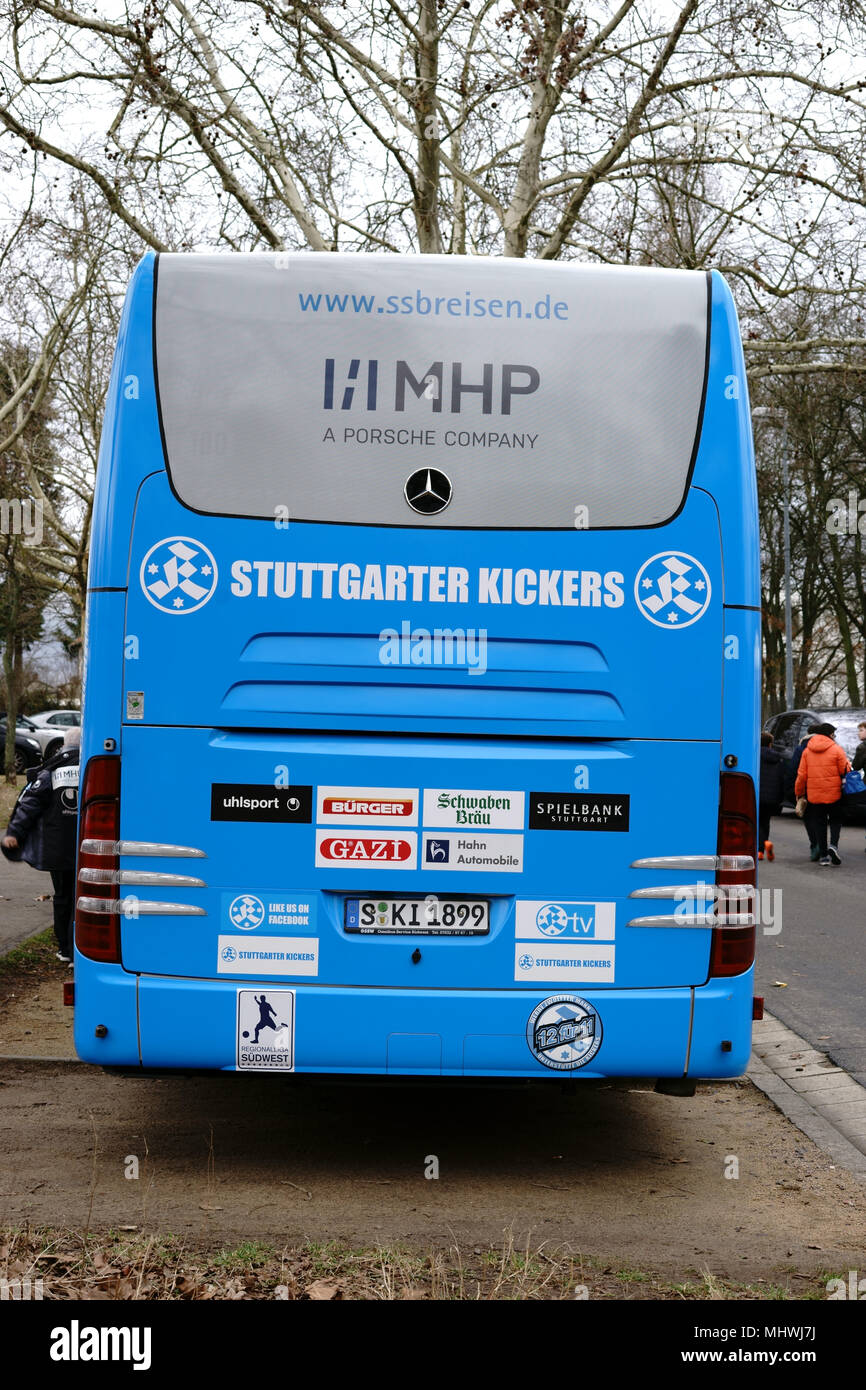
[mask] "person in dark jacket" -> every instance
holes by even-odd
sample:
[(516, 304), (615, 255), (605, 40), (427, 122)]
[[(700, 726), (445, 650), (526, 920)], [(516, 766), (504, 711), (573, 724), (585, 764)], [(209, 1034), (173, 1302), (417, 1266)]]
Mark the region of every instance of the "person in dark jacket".
[(58, 946), (57, 957), (64, 962), (71, 963), (73, 947), (74, 889), (78, 795), (80, 728), (66, 730), (63, 749), (43, 765), (19, 795), (0, 847), (7, 859), (26, 862), (36, 869), (50, 872), (53, 886), (54, 930)]
[(784, 759), (773, 747), (773, 735), (765, 731), (761, 736), (759, 792), (758, 858), (771, 860), (775, 858), (773, 842), (770, 838), (770, 821), (772, 816), (780, 813), (784, 789), (783, 785)]

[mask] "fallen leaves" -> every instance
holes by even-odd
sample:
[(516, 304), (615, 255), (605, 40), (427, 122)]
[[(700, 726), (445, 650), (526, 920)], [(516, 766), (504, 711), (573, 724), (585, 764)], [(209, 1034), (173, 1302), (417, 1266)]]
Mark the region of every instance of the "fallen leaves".
[(343, 1299), (343, 1292), (341, 1286), (334, 1281), (319, 1279), (308, 1285), (305, 1291), (308, 1298), (315, 1301), (323, 1301)]

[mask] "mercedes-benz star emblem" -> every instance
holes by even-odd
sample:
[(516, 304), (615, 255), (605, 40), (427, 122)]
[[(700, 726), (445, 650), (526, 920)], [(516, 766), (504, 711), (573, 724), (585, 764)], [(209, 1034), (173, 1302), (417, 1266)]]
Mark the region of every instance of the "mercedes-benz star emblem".
[(442, 511), (449, 505), (452, 495), (452, 485), (450, 479), (442, 472), (435, 469), (426, 468), (417, 470), (408, 479), (404, 487), (404, 494), (408, 503), (416, 512), (426, 515), (432, 515)]

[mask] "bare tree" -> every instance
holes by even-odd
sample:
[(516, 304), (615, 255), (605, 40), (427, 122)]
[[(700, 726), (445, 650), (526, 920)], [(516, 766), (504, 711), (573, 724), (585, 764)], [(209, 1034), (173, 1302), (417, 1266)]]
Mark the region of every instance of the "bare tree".
[[(51, 516), (59, 547), (47, 562), (70, 602), (73, 628), (83, 612), (90, 487), (96, 464), (99, 420), (122, 284), (139, 249), (392, 250), (719, 268), (733, 281), (756, 397), (787, 411), (798, 460), (794, 506), (798, 698), (805, 699), (843, 668), (850, 699), (862, 686), (864, 593), (859, 543), (834, 545), (815, 519), (844, 472), (843, 436), (857, 413), (848, 396), (834, 429), (824, 404), (843, 397), (866, 364), (866, 329), (857, 319), (865, 285), (860, 249), (866, 182), (864, 82), (859, 73), (866, 23), (862, 6), (846, 0), (802, 0), (791, 10), (750, 0), (678, 0), (672, 5), (514, 0), (121, 0), (111, 9), (45, 0), (0, 0), (9, 41), (0, 69), (0, 156), (18, 191), (4, 219), (20, 286), (5, 318), (23, 322), (37, 375), (24, 392), (52, 381), (63, 470), (63, 505)], [(762, 447), (760, 485), (766, 558), (764, 631), (771, 707), (784, 699), (778, 458)], [(54, 245), (65, 249), (66, 278), (51, 261)]]
[[(108, 212), (156, 249), (222, 240), (233, 247), (375, 248), (490, 252), (547, 258), (584, 253), (610, 260), (635, 226), (642, 241), (662, 205), (683, 196), (704, 222), (689, 251), (697, 264), (718, 264), (749, 281), (755, 293), (786, 294), (805, 282), (845, 289), (820, 257), (816, 227), (856, 212), (863, 200), (863, 83), (838, 74), (856, 70), (862, 35), (857, 7), (805, 4), (792, 13), (744, 0), (683, 0), (676, 12), (623, 0), (617, 8), (540, 0), (357, 0), (341, 6), (304, 0), (182, 0), (121, 6), (112, 22), (87, 7), (23, 0), (6, 6), (11, 41), (0, 120), (14, 140), (83, 175), (98, 189)], [(86, 100), (98, 116), (79, 140), (64, 138), (63, 114)]]

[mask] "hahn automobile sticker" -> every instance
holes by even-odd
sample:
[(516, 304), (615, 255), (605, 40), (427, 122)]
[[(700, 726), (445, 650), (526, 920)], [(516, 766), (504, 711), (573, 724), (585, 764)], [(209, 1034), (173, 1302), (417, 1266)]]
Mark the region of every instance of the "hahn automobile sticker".
[(222, 923), (224, 927), (247, 932), (261, 928), (288, 928), (313, 931), (316, 925), (316, 903), (310, 896), (302, 897), (298, 895), (265, 893), (226, 893), (221, 894)]
[(318, 975), (318, 960), (319, 942), (317, 938), (289, 937), (258, 937), (254, 938), (220, 935), (218, 939), (218, 959), (217, 966), (219, 974), (240, 974), (248, 976), (270, 975), (313, 976)]
[(614, 983), (614, 964), (615, 950), (613, 946), (604, 947), (585, 946), (566, 943), (539, 947), (534, 944), (516, 943), (514, 981), (537, 980), (553, 983), (584, 983), (595, 982)]
[(272, 784), (259, 784), (222, 783), (211, 785), (211, 821), (241, 821), (310, 823), (312, 815), (312, 786), (277, 787)]
[[(464, 566), (352, 562), (329, 559), (291, 561), (262, 557), (234, 557), (225, 559), (224, 591), (231, 599), (266, 599), (352, 602), (471, 604), (621, 609), (630, 591), (637, 609), (655, 626), (668, 629), (692, 626), (708, 609), (713, 591), (708, 571), (698, 559), (684, 552), (668, 551), (650, 556), (635, 572), (634, 582), (620, 570), (518, 568), (482, 565), (473, 572)], [(152, 544), (140, 564), (140, 587), (149, 604), (173, 616), (201, 611), (218, 589), (219, 574), (216, 559), (206, 545), (191, 537), (173, 536)]]
[(615, 940), (615, 904), (611, 902), (598, 903), (556, 900), (518, 900), (516, 904), (515, 935), (517, 940), (580, 941)]
[(344, 832), (333, 828), (316, 831), (316, 851), (315, 862), (317, 867), (341, 868), (353, 870), (368, 869), (377, 871), (415, 869), (417, 865), (417, 833), (413, 831), (402, 833), (390, 833), (386, 831)]
[(436, 789), (425, 789), (423, 799), (423, 823), (428, 826), (457, 827), (479, 827), (491, 829), (523, 829), (525, 793), (515, 791), (491, 791)]
[(526, 1035), (529, 1048), (539, 1062), (553, 1070), (570, 1071), (585, 1066), (595, 1055), (601, 1045), (603, 1033), (601, 1018), (594, 1008), (581, 997), (571, 994), (561, 994), (545, 998), (533, 1011), (528, 1021)]
[(253, 989), (239, 989), (237, 993), (236, 1037), (236, 1066), (238, 1070), (277, 1071), (292, 1071), (294, 1064), (294, 1030), (295, 998), (293, 990)]
[(317, 812), (316, 819), (319, 824), (351, 824), (416, 826), (418, 822), (418, 789), (319, 786), (317, 790)]
[(521, 873), (523, 869), (523, 836), (512, 834), (432, 833), (423, 835), (423, 851), (422, 868), (449, 871)]
[(585, 793), (575, 795), (556, 792), (530, 792), (529, 825), (530, 829), (556, 830), (629, 831), (629, 796), (608, 794), (592, 795)]

